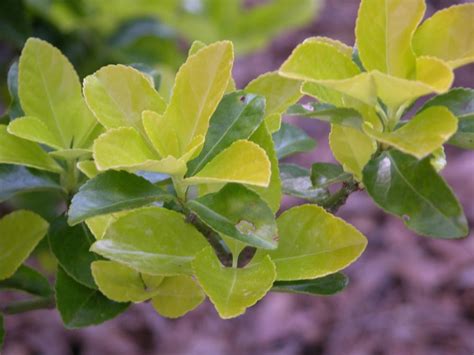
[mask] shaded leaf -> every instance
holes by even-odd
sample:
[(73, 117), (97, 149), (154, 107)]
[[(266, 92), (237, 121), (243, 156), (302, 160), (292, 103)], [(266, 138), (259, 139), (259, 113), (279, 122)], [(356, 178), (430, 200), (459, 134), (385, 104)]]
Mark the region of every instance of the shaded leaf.
[(224, 96), (210, 120), (210, 125), (206, 135), (204, 147), (197, 158), (189, 162), (187, 175), (192, 176), (198, 172), (210, 161), (222, 151), (230, 146), (234, 141), (242, 139), (247, 139), (260, 125), (263, 119), (265, 110), (265, 101), (261, 96), (248, 95), (244, 96), (239, 92), (235, 92)]
[(8, 289), (19, 290), (27, 292), (31, 294), (43, 297), (49, 297), (53, 292), (50, 286), (48, 280), (44, 276), (34, 269), (29, 267), (25, 265), (21, 265), (12, 276), (4, 280), (0, 281), (0, 289)]
[(65, 216), (62, 216), (52, 223), (50, 230), (48, 234), (48, 239), (51, 250), (63, 270), (76, 281), (90, 288), (97, 288), (91, 273), (91, 263), (101, 258), (99, 256), (89, 251), (91, 246), (95, 240), (87, 228), (85, 224), (82, 223), (72, 227), (68, 225)]
[(0, 167), (0, 179), (1, 183), (0, 188), (0, 202), (7, 200), (19, 194), (38, 191), (63, 191), (62, 187), (59, 184), (51, 175), (44, 172), (16, 165), (2, 165)]
[(283, 122), (279, 131), (273, 134), (273, 138), (278, 159), (281, 159), (290, 155), (301, 152), (306, 152), (311, 150), (315, 148), (316, 144), (315, 140), (310, 137), (300, 128)]
[(332, 184), (339, 183), (344, 181), (351, 177), (351, 174), (345, 173), (341, 166), (335, 164), (327, 163), (316, 163), (312, 165), (311, 172), (311, 181), (314, 187), (324, 188), (329, 186)]
[(160, 201), (172, 197), (167, 192), (149, 182), (145, 179), (131, 173), (114, 171), (108, 171), (88, 181), (80, 188), (78, 193), (73, 198), (68, 213), (68, 222), (73, 225), (92, 217), (128, 209), (132, 209), (149, 204), (156, 201)]
[(200, 219), (217, 232), (245, 243), (259, 248), (270, 249), (276, 248), (277, 244), (277, 230), (275, 220), (273, 213), (266, 203), (255, 193), (240, 185), (236, 184), (228, 184), (216, 193), (208, 194), (195, 200), (188, 201), (187, 205), (192, 211), (198, 215)]
[(288, 115), (293, 115), (302, 117), (313, 118), (328, 122), (334, 124), (360, 129), (363, 123), (363, 119), (360, 113), (356, 109), (341, 107), (335, 107), (334, 105), (317, 103), (312, 103), (301, 105), (297, 104), (290, 107), (286, 113)]
[(316, 203), (321, 201), (328, 197), (329, 193), (327, 189), (318, 187), (314, 187), (311, 181), (310, 172), (306, 169), (297, 165), (291, 164), (280, 164), (280, 175), (282, 183), (282, 190), (284, 194), (307, 200)]
[(422, 235), (438, 238), (459, 238), (467, 235), (468, 231), (467, 222), (461, 207), (455, 196), (444, 180), (436, 172), (428, 158), (420, 160), (395, 150), (390, 150), (371, 160), (364, 170), (364, 177), (363, 181), (368, 193), (377, 204), (386, 211), (394, 214), (403, 219), (407, 227)]
[(57, 308), (60, 314), (65, 327), (70, 329), (90, 326), (100, 324), (115, 317), (127, 309), (129, 303), (117, 303), (108, 299), (95, 289), (91, 289), (78, 283), (59, 267), (57, 272), (56, 289), (56, 300)]
[(332, 274), (324, 277), (310, 280), (286, 281), (276, 281), (270, 291), (277, 292), (298, 293), (312, 295), (333, 295), (345, 289), (348, 284), (348, 277), (342, 273), (338, 273)]

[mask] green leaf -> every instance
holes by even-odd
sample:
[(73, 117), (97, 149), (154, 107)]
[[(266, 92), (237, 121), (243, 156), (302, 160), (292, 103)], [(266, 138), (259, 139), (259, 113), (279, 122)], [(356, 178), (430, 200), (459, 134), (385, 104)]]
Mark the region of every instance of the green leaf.
[(43, 121), (35, 117), (30, 116), (26, 116), (17, 118), (8, 125), (8, 132), (11, 134), (24, 139), (46, 145), (55, 149), (63, 149), (62, 143), (59, 138), (53, 133)]
[(56, 289), (56, 303), (63, 322), (66, 327), (70, 329), (90, 326), (100, 324), (115, 317), (127, 309), (129, 303), (117, 303), (108, 299), (97, 290), (86, 287), (78, 283), (59, 267), (57, 272)]
[(93, 152), (95, 163), (98, 169), (102, 171), (111, 169), (122, 170), (126, 169), (135, 171), (140, 170), (158, 172), (174, 175), (181, 175), (185, 173), (186, 169), (185, 161), (169, 156), (160, 160), (160, 157), (140, 134), (137, 130), (131, 127), (120, 127), (122, 128), (110, 129), (94, 141)]
[(310, 151), (315, 148), (316, 144), (315, 140), (310, 137), (300, 128), (283, 122), (279, 131), (273, 134), (273, 138), (278, 159), (281, 159), (290, 155), (301, 152), (305, 152)]
[(154, 309), (161, 315), (168, 318), (177, 318), (182, 316), (199, 306), (204, 301), (205, 296), (201, 288), (194, 279), (188, 276), (180, 275), (181, 276), (166, 277), (157, 290), (157, 295), (152, 298), (152, 304)]
[(364, 170), (364, 177), (363, 181), (368, 193), (377, 204), (386, 211), (398, 216), (403, 219), (407, 227), (422, 235), (438, 238), (459, 238), (467, 235), (468, 231), (467, 222), (461, 207), (455, 196), (444, 180), (437, 174), (430, 161), (430, 157), (420, 160), (395, 150), (390, 150), (383, 153), (369, 162)]
[(273, 213), (266, 203), (254, 192), (238, 184), (228, 184), (219, 191), (188, 202), (187, 205), (200, 219), (217, 232), (258, 248), (273, 249), (277, 248), (277, 229)]
[(25, 265), (21, 265), (12, 276), (4, 280), (0, 281), (0, 289), (11, 289), (24, 291), (29, 293), (35, 295), (42, 297), (49, 297), (53, 292), (51, 288), (47, 279), (41, 274), (34, 269), (29, 267)]
[(310, 172), (306, 169), (297, 165), (291, 164), (280, 164), (280, 175), (282, 183), (282, 190), (284, 194), (307, 200), (314, 203), (318, 203), (328, 197), (329, 193), (327, 189), (318, 187), (313, 187), (310, 176)]
[(271, 178), (268, 187), (248, 186), (248, 187), (256, 192), (267, 203), (274, 213), (278, 211), (280, 207), (282, 195), (281, 190), (281, 183), (279, 169), (278, 160), (272, 136), (267, 128), (267, 124), (262, 123), (258, 129), (253, 134), (250, 138), (251, 141), (257, 144), (264, 149), (271, 163)]
[(252, 142), (245, 140), (238, 140), (233, 143), (228, 148), (221, 152), (202, 169), (195, 175), (183, 181), (191, 185), (196, 184), (204, 184), (233, 182), (257, 186), (261, 186), (268, 187), (271, 175), (271, 164), (269, 159), (264, 150), (258, 145)]
[(0, 265), (2, 266), (0, 270), (0, 280), (6, 279), (13, 275), (20, 266), (28, 257), (33, 250), (46, 233), (48, 228), (48, 223), (38, 215), (32, 212), (24, 210), (19, 210), (9, 214), (0, 219)]
[(87, 104), (99, 122), (108, 129), (123, 127), (132, 127), (140, 131), (142, 130), (141, 117), (143, 111), (149, 110), (161, 113), (165, 110), (166, 104), (162, 97), (155, 90), (152, 84), (146, 75), (131, 67), (122, 65), (109, 65), (100, 69), (92, 75), (89, 76), (84, 79), (84, 94)]
[(0, 164), (0, 179), (1, 183), (0, 188), (0, 202), (7, 200), (17, 195), (30, 192), (41, 191), (64, 191), (57, 181), (51, 175), (41, 171), (26, 168), (26, 167), (14, 165), (8, 165)]
[(338, 273), (332, 274), (324, 277), (310, 280), (284, 281), (276, 281), (270, 291), (277, 292), (298, 293), (312, 295), (333, 295), (345, 289), (348, 284), (348, 277), (342, 273)]
[(16, 119), (16, 118), (25, 115), (21, 107), (18, 94), (18, 61), (15, 61), (10, 67), (8, 71), (7, 78), (7, 85), (11, 100), (8, 110), (8, 114), (11, 120)]
[(311, 172), (311, 181), (314, 187), (323, 188), (327, 187), (333, 184), (342, 182), (346, 180), (352, 176), (344, 172), (343, 168), (339, 165), (328, 163), (316, 163), (312, 165)]
[(91, 218), (88, 218), (85, 222), (89, 229), (96, 239), (102, 239), (108, 227), (115, 221), (122, 216), (123, 216), (131, 210), (125, 210), (123, 211), (109, 214), (101, 215), (96, 216)]
[(288, 107), (295, 103), (301, 98), (302, 94), (300, 90), (301, 85), (300, 81), (288, 79), (281, 76), (276, 72), (269, 72), (259, 76), (248, 84), (245, 89), (246, 92), (261, 95), (265, 98), (265, 120), (268, 130), (272, 133), (278, 131), (281, 125), (281, 117)]
[(189, 162), (187, 175), (192, 176), (198, 172), (210, 161), (222, 151), (230, 146), (235, 140), (246, 139), (259, 127), (263, 119), (265, 110), (265, 100), (259, 96), (249, 95), (243, 96), (241, 92), (236, 92), (224, 96), (210, 120), (210, 125), (206, 135), (204, 147), (197, 158)]
[(92, 155), (92, 151), (89, 149), (76, 148), (72, 149), (65, 149), (57, 150), (49, 152), (49, 155), (55, 158), (67, 161), (85, 159), (89, 159)]
[(91, 179), (97, 176), (100, 172), (97, 168), (94, 161), (90, 160), (85, 160), (77, 163), (77, 167), (87, 178)]
[(377, 149), (377, 145), (375, 141), (362, 132), (353, 128), (340, 126), (336, 125), (332, 125), (329, 140), (330, 147), (333, 154), (336, 159), (343, 167), (345, 171), (354, 175), (358, 180), (362, 180), (362, 171), (364, 167), (370, 159), (372, 155)]
[(208, 129), (210, 118), (224, 94), (230, 78), (233, 60), (233, 47), (231, 42), (223, 41), (206, 46), (187, 59), (186, 63), (182, 65), (176, 76), (175, 83), (169, 105), (164, 114), (163, 119), (169, 126), (174, 128), (179, 143), (177, 151), (168, 150), (167, 153), (176, 157), (182, 156), (196, 136), (205, 136)]
[(356, 43), (360, 58), (367, 71), (375, 70), (402, 78), (410, 78), (415, 76), (415, 56), (411, 48), (411, 42), (414, 31), (422, 19), (426, 9), (425, 0), (362, 0), (359, 9), (355, 32), (356, 36)]
[(17, 137), (8, 133), (6, 125), (0, 125), (0, 140), (2, 144), (0, 146), (0, 163), (23, 165), (34, 168), (58, 173), (62, 172), (62, 168), (37, 144)]
[(142, 274), (129, 267), (113, 261), (95, 261), (91, 264), (92, 274), (99, 289), (107, 298), (117, 302), (133, 302), (137, 303), (145, 301), (157, 295), (158, 289), (164, 278), (161, 276), (155, 276)]
[(437, 96), (426, 102), (419, 112), (421, 112), (433, 106), (446, 106), (458, 119), (458, 129), (454, 136), (447, 142), (465, 149), (474, 149), (474, 90), (466, 88), (454, 88), (448, 92)]
[(78, 193), (72, 199), (68, 214), (68, 222), (73, 225), (92, 217), (135, 208), (150, 204), (156, 201), (160, 201), (172, 197), (167, 192), (149, 182), (145, 179), (136, 175), (125, 172), (112, 171), (108, 171), (88, 181), (80, 188)]
[(433, 106), (418, 114), (400, 128), (392, 132), (378, 132), (373, 129), (367, 124), (364, 127), (364, 131), (371, 137), (381, 142), (389, 145), (403, 152), (414, 156), (421, 159), (430, 154), (440, 147), (456, 132), (458, 124), (457, 118), (447, 109), (441, 106)]
[(277, 249), (273, 251), (266, 251), (258, 250), (255, 256), (255, 262), (268, 255), (276, 265), (277, 275), (277, 280), (299, 280), (312, 279), (332, 274), (345, 268), (357, 259), (363, 252), (367, 244), (367, 240), (360, 232), (340, 218), (334, 216), (317, 205), (303, 205), (286, 210), (277, 220), (279, 235), (279, 244)]
[(286, 113), (288, 115), (293, 115), (297, 116), (317, 119), (331, 123), (354, 128), (361, 129), (363, 121), (361, 114), (356, 109), (341, 107), (336, 107), (329, 104), (313, 103), (302, 105), (297, 104), (290, 107)]
[[(19, 80), (18, 87), (21, 104), (26, 116), (31, 116), (42, 121), (45, 125), (38, 132), (41, 138), (36, 140), (43, 143), (44, 137), (50, 138), (48, 144), (60, 145), (62, 148), (81, 147), (89, 141), (89, 137), (96, 127), (97, 123), (93, 116), (87, 108), (81, 94), (81, 86), (77, 75), (68, 59), (56, 48), (44, 41), (34, 38), (29, 38), (23, 48), (19, 63)], [(27, 134), (31, 139), (35, 139), (34, 130), (25, 124), (21, 128), (22, 135)], [(34, 126), (40, 126), (36, 122)]]
[(71, 227), (67, 224), (66, 216), (62, 216), (52, 223), (50, 230), (48, 234), (48, 239), (51, 250), (63, 270), (76, 281), (90, 288), (97, 288), (91, 273), (91, 263), (101, 258), (88, 250), (95, 240), (87, 228), (85, 224), (81, 224)]
[(172, 276), (182, 274), (188, 274), (192, 271), (190, 264), (196, 254), (208, 245), (203, 236), (190, 224), (186, 223), (183, 215), (173, 211), (157, 207), (148, 207), (127, 213), (109, 226), (104, 237), (93, 244), (91, 250), (105, 257), (126, 265), (140, 272), (153, 275)]
[(192, 264), (194, 272), (199, 283), (214, 305), (221, 318), (227, 319), (235, 317), (245, 312), (246, 308), (251, 307), (264, 296), (271, 288), (276, 276), (275, 267), (271, 259), (267, 256), (259, 263), (255, 265), (251, 263), (244, 268), (227, 268), (222, 265), (210, 246), (198, 254)]
[(468, 25), (474, 16), (474, 4), (469, 3), (452, 6), (437, 12), (420, 26), (414, 34), (412, 43), (413, 49), (418, 56), (424, 55), (437, 57), (447, 62), (453, 69), (474, 61), (474, 46), (472, 26)]

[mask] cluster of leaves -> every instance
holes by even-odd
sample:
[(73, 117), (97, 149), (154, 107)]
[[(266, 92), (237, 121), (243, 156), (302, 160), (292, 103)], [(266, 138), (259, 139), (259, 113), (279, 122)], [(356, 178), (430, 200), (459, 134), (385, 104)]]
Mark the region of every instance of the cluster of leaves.
[[(58, 50), (43, 40), (29, 39), (22, 52), (18, 67), (18, 101), (15, 109), (21, 113), (0, 129), (1, 195), (3, 201), (25, 192), (50, 191), (61, 192), (66, 209), (50, 223), (31, 211), (19, 210), (8, 215), (0, 221), (1, 271), (2, 286), (24, 289), (42, 298), (54, 299), (66, 327), (80, 327), (102, 322), (119, 314), (132, 302), (150, 301), (160, 315), (176, 318), (195, 308), (208, 296), (222, 318), (236, 317), (263, 297), (268, 291), (331, 294), (344, 288), (348, 280), (339, 271), (358, 258), (366, 246), (366, 238), (353, 227), (316, 205), (305, 205), (291, 209), (276, 218), (282, 195), (278, 158), (313, 147), (313, 143), (300, 129), (287, 125), (281, 127), (281, 114), (301, 97), (300, 82), (283, 78), (275, 72), (264, 74), (253, 81), (243, 90), (236, 90), (232, 79), (233, 47), (229, 40), (208, 45), (195, 41), (186, 62), (178, 70), (169, 102), (159, 94), (151, 77), (133, 67), (109, 64), (84, 79), (82, 88), (72, 66)], [(54, 292), (40, 274), (23, 263), (46, 233), (50, 251), (58, 262)], [(7, 314), (14, 313), (16, 308), (10, 305), (3, 311)], [(36, 283), (42, 287), (33, 289), (23, 286)]]
[[(437, 12), (419, 26), (425, 11), (424, 0), (383, 1), (363, 0), (359, 10), (355, 33), (356, 45), (353, 49), (340, 42), (326, 38), (309, 38), (297, 47), (280, 69), (279, 74), (285, 77), (303, 81), (302, 92), (319, 100), (307, 105), (297, 105), (290, 108), (289, 113), (331, 122), (330, 146), (335, 157), (354, 178), (362, 184), (376, 204), (386, 211), (403, 219), (407, 227), (422, 235), (440, 238), (458, 238), (468, 235), (468, 226), (463, 211), (453, 192), (439, 174), (446, 164), (443, 144), (448, 143), (466, 149), (474, 149), (474, 90), (462, 88), (450, 89), (454, 77), (453, 70), (474, 60), (474, 43), (471, 29), (466, 25), (474, 16), (474, 3), (455, 6)], [(437, 95), (420, 107), (408, 121), (410, 114), (418, 98), (433, 93)], [(316, 166), (316, 175), (321, 170)]]
[[(0, 201), (7, 201), (20, 194), (48, 192), (60, 195), (64, 206), (50, 222), (30, 211), (18, 210), (0, 219), (0, 288), (21, 289), (39, 297), (26, 304), (12, 304), (2, 308), (3, 314), (11, 314), (40, 305), (56, 304), (66, 327), (75, 328), (101, 323), (123, 312), (130, 303), (150, 301), (157, 313), (167, 317), (179, 317), (198, 306), (207, 296), (223, 319), (238, 316), (270, 292), (298, 292), (321, 295), (336, 293), (345, 287), (348, 279), (340, 272), (360, 256), (368, 242), (360, 232), (333, 214), (351, 192), (365, 188), (374, 201), (386, 210), (403, 218), (408, 227), (423, 235), (453, 239), (467, 234), (467, 224), (459, 203), (438, 172), (445, 164), (442, 146), (446, 142), (473, 149), (474, 90), (450, 89), (453, 68), (474, 59), (474, 50), (463, 25), (463, 16), (472, 16), (474, 6), (466, 5), (441, 11), (416, 29), (425, 9), (423, 1), (397, 1), (397, 8), (388, 0), (385, 8), (376, 0), (362, 0), (356, 31), (358, 51), (328, 38), (312, 38), (297, 47), (279, 71), (261, 75), (239, 91), (232, 80), (233, 44), (225, 40), (208, 45), (195, 41), (185, 63), (180, 67), (169, 99), (160, 95), (153, 77), (130, 66), (109, 65), (86, 77), (82, 86), (71, 64), (56, 48), (39, 39), (28, 39), (12, 77), (13, 102), (8, 125), (0, 125)], [(284, 112), (328, 121), (333, 125), (329, 143), (339, 164), (315, 163), (310, 171), (299, 166), (279, 163), (281, 158), (314, 148), (315, 142), (297, 127), (280, 122)], [(23, 263), (43, 239), (58, 263), (54, 291), (44, 276)], [(431, 92), (440, 94), (426, 103), (410, 121), (400, 120), (416, 99)], [(289, 209), (276, 218), (283, 194), (299, 197), (310, 203)], [(296, 104), (304, 94), (318, 98), (321, 103)], [(451, 36), (459, 38), (454, 49)], [(342, 186), (332, 194), (334, 183)]]

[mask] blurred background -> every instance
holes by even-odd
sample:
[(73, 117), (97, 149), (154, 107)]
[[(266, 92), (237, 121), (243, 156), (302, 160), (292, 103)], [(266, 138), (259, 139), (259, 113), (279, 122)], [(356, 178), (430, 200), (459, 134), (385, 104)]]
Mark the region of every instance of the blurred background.
[[(340, 294), (328, 298), (299, 295), (271, 294), (240, 318), (222, 321), (208, 302), (181, 319), (170, 320), (159, 317), (148, 304), (135, 305), (119, 317), (100, 326), (79, 330), (65, 330), (56, 311), (43, 310), (6, 318), (7, 335), (3, 355), (67, 355), (72, 354), (97, 355), (196, 354), (209, 355), (232, 354), (318, 355), (474, 355), (474, 232), (463, 240), (441, 241), (416, 236), (405, 228), (400, 220), (383, 213), (362, 191), (352, 195), (337, 214), (361, 230), (369, 239), (368, 248), (361, 258), (347, 270), (351, 284)], [(10, 102), (7, 84), (8, 67), (17, 59), (26, 38), (32, 36), (44, 38), (60, 48), (71, 60), (82, 77), (109, 63), (141, 63), (160, 74), (162, 87), (169, 87), (173, 73), (184, 60), (189, 44), (195, 39), (211, 42), (220, 39), (232, 39), (238, 52), (233, 74), (239, 88), (263, 72), (278, 68), (294, 47), (308, 37), (318, 35), (332, 37), (350, 45), (354, 44), (354, 27), (359, 0), (245, 0), (243, 10), (232, 7), (239, 2), (223, 0), (0, 0), (0, 114), (5, 111)], [(448, 164), (443, 173), (461, 201), (472, 228), (474, 224), (474, 153), (449, 146), (446, 151)], [(318, 141), (315, 151), (298, 155), (291, 160), (309, 168), (314, 161), (333, 162), (327, 140), (329, 126), (315, 121), (291, 118), (297, 124)], [(457, 70), (455, 86), (474, 87), (474, 64)], [(427, 17), (440, 8), (471, 1), (465, 0), (427, 0)], [(40, 202), (13, 201), (15, 206), (27, 206), (47, 214)], [(13, 207), (0, 205), (0, 216)], [(283, 209), (293, 204), (295, 200), (284, 200)], [(465, 26), (474, 26), (474, 20)]]

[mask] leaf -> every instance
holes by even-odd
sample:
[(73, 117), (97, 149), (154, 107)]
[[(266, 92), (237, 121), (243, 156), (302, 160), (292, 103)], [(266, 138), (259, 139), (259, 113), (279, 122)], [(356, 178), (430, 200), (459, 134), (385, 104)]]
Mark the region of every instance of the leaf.
[(15, 61), (10, 67), (7, 74), (7, 85), (11, 100), (8, 109), (8, 114), (11, 120), (16, 119), (16, 118), (25, 115), (21, 107), (18, 94), (18, 61)]
[(24, 291), (29, 293), (35, 295), (42, 297), (49, 297), (53, 292), (51, 288), (47, 279), (41, 274), (34, 269), (29, 267), (25, 265), (21, 265), (12, 276), (4, 280), (0, 281), (0, 289), (11, 289)]
[(333, 295), (345, 289), (348, 284), (348, 277), (342, 273), (338, 273), (332, 274), (324, 277), (311, 280), (285, 281), (276, 281), (270, 291), (277, 292), (298, 293), (312, 295)]
[(85, 160), (77, 163), (77, 167), (87, 178), (91, 179), (97, 176), (100, 172), (97, 168), (94, 161), (90, 160)]
[(315, 205), (302, 205), (288, 210), (281, 215), (277, 221), (280, 238), (278, 248), (273, 251), (258, 250), (254, 258), (255, 262), (268, 255), (275, 264), (277, 272), (277, 280), (299, 280), (312, 279), (332, 274), (346, 267), (356, 260), (363, 252), (367, 244), (366, 238), (357, 230), (343, 220), (330, 214), (320, 207)]
[(271, 163), (271, 178), (268, 187), (248, 186), (248, 187), (256, 192), (269, 206), (274, 213), (278, 211), (280, 207), (282, 195), (281, 190), (281, 182), (280, 178), (278, 160), (273, 140), (271, 135), (265, 123), (262, 123), (258, 129), (253, 134), (249, 139), (264, 149)]
[(230, 146), (234, 141), (242, 139), (247, 139), (260, 125), (263, 119), (265, 110), (265, 101), (261, 96), (248, 95), (244, 96), (239, 92), (235, 92), (224, 96), (210, 120), (210, 125), (205, 140), (204, 146), (201, 152), (197, 158), (189, 162), (187, 175), (192, 176), (198, 172), (210, 161), (222, 151)]
[(336, 159), (343, 167), (345, 171), (354, 175), (358, 180), (362, 180), (362, 170), (369, 160), (377, 148), (376, 142), (361, 131), (352, 128), (333, 125), (331, 128), (331, 132), (329, 138), (329, 142), (332, 153)]
[(266, 257), (257, 265), (250, 264), (243, 268), (227, 268), (222, 265), (210, 246), (198, 254), (192, 264), (194, 272), (199, 283), (214, 305), (221, 318), (227, 319), (235, 317), (245, 312), (246, 308), (251, 307), (264, 296), (271, 288), (276, 275), (275, 270), (275, 266), (270, 258)]
[(147, 207), (126, 214), (109, 226), (104, 237), (93, 244), (91, 250), (105, 257), (128, 266), (140, 272), (153, 275), (172, 276), (182, 274), (188, 274), (192, 271), (190, 264), (196, 254), (208, 245), (203, 236), (191, 225), (185, 222), (184, 216), (176, 212), (158, 207)]
[(254, 143), (246, 140), (238, 140), (231, 144), (228, 148), (221, 152), (202, 169), (195, 175), (184, 180), (187, 184), (200, 184), (233, 182), (265, 187), (269, 185), (271, 174), (271, 164), (269, 159), (265, 152), (261, 147)]
[(277, 229), (273, 213), (266, 203), (254, 192), (249, 190), (243, 186), (236, 184), (228, 184), (216, 193), (208, 194), (195, 200), (188, 201), (187, 206), (206, 224), (217, 232), (224, 235), (238, 240), (254, 247), (268, 249), (275, 249), (277, 246)]
[(138, 131), (131, 127), (122, 127), (120, 128), (112, 129), (103, 134), (94, 142), (93, 151), (94, 160), (98, 170), (102, 171), (111, 169), (122, 170), (126, 169), (133, 170), (142, 170), (158, 172), (174, 175), (184, 174), (186, 169), (185, 162), (177, 159), (171, 156), (160, 160), (159, 156), (148, 144)]
[(126, 215), (130, 210), (124, 210), (119, 212), (108, 214), (100, 215), (90, 218), (86, 219), (85, 222), (91, 232), (97, 240), (103, 238), (108, 227), (115, 221), (122, 216)]
[(78, 193), (73, 198), (68, 213), (68, 220), (69, 224), (73, 225), (92, 217), (135, 208), (147, 205), (157, 201), (167, 199), (171, 197), (168, 193), (141, 177), (126, 172), (108, 171), (88, 181), (80, 188)]
[(329, 196), (327, 189), (318, 187), (314, 189), (310, 176), (310, 172), (306, 169), (297, 165), (291, 164), (280, 164), (280, 173), (282, 184), (282, 190), (284, 194), (307, 200), (316, 203), (323, 200)]
[(34, 168), (59, 173), (63, 172), (61, 166), (56, 163), (38, 144), (24, 140), (8, 133), (6, 126), (0, 124), (0, 140), (2, 143), (0, 146), (0, 163), (23, 165)]
[(7, 215), (0, 219), (0, 280), (6, 279), (13, 275), (16, 271), (27, 258), (46, 233), (48, 228), (48, 223), (38, 215), (32, 212), (24, 210), (18, 210)]
[(190, 276), (179, 275), (181, 276), (166, 277), (157, 290), (157, 295), (152, 298), (152, 304), (154, 309), (161, 315), (168, 318), (177, 318), (182, 316), (199, 306), (204, 301), (205, 296), (199, 285)]
[(297, 104), (290, 107), (286, 113), (288, 115), (292, 115), (310, 118), (314, 118), (334, 124), (336, 124), (348, 127), (360, 129), (363, 123), (363, 119), (360, 113), (354, 109), (342, 107), (336, 107), (329, 104), (313, 103), (302, 105)]
[(407, 227), (422, 235), (438, 238), (459, 238), (467, 235), (468, 231), (466, 219), (459, 203), (451, 190), (445, 182), (436, 172), (428, 158), (420, 160), (395, 150), (390, 150), (371, 160), (364, 170), (364, 177), (363, 181), (368, 193), (377, 204), (386, 211), (403, 218)]
[(67, 223), (65, 216), (61, 216), (53, 223), (48, 234), (48, 239), (51, 250), (63, 270), (76, 281), (83, 285), (93, 289), (97, 288), (91, 273), (91, 263), (101, 258), (88, 250), (95, 240), (85, 225), (81, 224), (71, 227)]
[(474, 35), (474, 29), (469, 24), (474, 16), (474, 4), (469, 3), (452, 6), (437, 12), (431, 17), (424, 21), (414, 34), (412, 43), (413, 49), (418, 56), (428, 55), (437, 57), (447, 62), (453, 69), (474, 61), (474, 43), (472, 39)]
[(100, 324), (115, 317), (127, 309), (129, 303), (117, 303), (108, 299), (97, 290), (88, 288), (78, 283), (59, 267), (58, 270), (56, 284), (56, 301), (57, 307), (65, 327), (70, 329), (90, 326)]
[(92, 151), (88, 149), (74, 148), (76, 149), (65, 149), (57, 150), (49, 152), (49, 155), (55, 158), (60, 159), (67, 161), (92, 158), (91, 157), (92, 155)]
[(187, 59), (186, 63), (182, 65), (176, 76), (175, 82), (170, 102), (163, 116), (164, 121), (169, 122), (169, 126), (175, 128), (179, 144), (179, 151), (167, 151), (167, 153), (176, 157), (182, 156), (186, 148), (195, 136), (205, 136), (209, 125), (209, 119), (215, 110), (223, 95), (230, 79), (233, 59), (233, 47), (230, 41), (222, 41), (206, 46)]
[[(73, 67), (66, 57), (56, 48), (44, 41), (34, 38), (30, 38), (26, 42), (21, 54), (19, 64), (19, 78), (18, 87), (21, 104), (26, 116), (32, 116), (42, 121), (48, 130), (41, 129), (41, 137), (48, 136), (54, 137), (54, 144), (60, 144), (62, 148), (81, 147), (87, 142), (91, 132), (95, 129), (97, 122), (87, 108), (81, 94), (81, 88), (78, 77)], [(31, 129), (28, 134), (34, 139)]]
[(296, 153), (310, 151), (315, 148), (316, 144), (315, 140), (310, 137), (300, 128), (283, 122), (279, 131), (273, 134), (273, 138), (278, 159), (281, 159)]
[(44, 172), (16, 165), (8, 165), (0, 164), (0, 179), (1, 183), (0, 188), (0, 202), (5, 201), (17, 195), (30, 192), (43, 191), (59, 191), (64, 192), (64, 191), (57, 181), (51, 175)]
[(425, 1), (421, 0), (362, 0), (359, 9), (355, 32), (356, 36), (356, 43), (360, 58), (367, 71), (376, 70), (394, 76), (404, 78), (412, 78), (415, 74), (415, 56), (411, 48), (411, 42), (414, 31), (422, 19), (426, 9)]
[(428, 100), (419, 112), (421, 112), (433, 106), (446, 106), (458, 119), (458, 130), (451, 139), (447, 142), (465, 149), (474, 149), (474, 90), (465, 88), (455, 88), (446, 93), (436, 96), (430, 100)]
[(166, 104), (162, 97), (155, 90), (153, 85), (143, 73), (131, 67), (122, 65), (109, 65), (103, 67), (93, 74), (84, 79), (84, 94), (87, 104), (99, 122), (108, 129), (123, 127), (132, 127), (140, 131), (142, 130), (141, 117), (143, 111), (150, 110), (161, 114), (165, 110)]
[(112, 261), (95, 261), (91, 264), (92, 274), (99, 289), (107, 298), (117, 302), (134, 302), (136, 303), (143, 302), (153, 297), (157, 294), (160, 285), (164, 278), (160, 276), (153, 276), (140, 273), (122, 264)]
[(380, 142), (390, 145), (403, 152), (414, 156), (420, 159), (424, 158), (443, 145), (457, 130), (457, 119), (446, 107), (434, 106), (418, 114), (404, 125), (400, 128), (392, 132), (378, 132), (374, 130), (366, 124), (363, 129), (368, 135)]
[(314, 187), (323, 188), (327, 187), (333, 184), (342, 182), (346, 180), (352, 176), (344, 172), (343, 168), (339, 165), (328, 163), (313, 163), (311, 170), (311, 181)]
[(62, 143), (60, 139), (53, 133), (43, 121), (35, 117), (29, 116), (26, 116), (17, 118), (9, 124), (7, 129), (9, 133), (18, 137), (34, 142), (47, 145), (50, 147), (57, 149), (62, 149)]
[(264, 96), (265, 98), (265, 120), (268, 130), (272, 133), (277, 131), (280, 129), (281, 121), (281, 117), (288, 107), (295, 103), (300, 99), (302, 95), (300, 91), (301, 83), (300, 81), (288, 79), (281, 76), (276, 72), (269, 72), (259, 76), (248, 84), (245, 89), (246, 92)]

